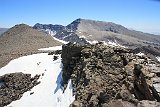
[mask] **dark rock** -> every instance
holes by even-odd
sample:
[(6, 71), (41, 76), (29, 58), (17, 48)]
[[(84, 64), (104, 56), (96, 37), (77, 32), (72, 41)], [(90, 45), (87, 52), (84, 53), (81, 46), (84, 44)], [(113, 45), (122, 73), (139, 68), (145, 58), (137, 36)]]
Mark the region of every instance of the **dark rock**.
[(57, 55), (62, 53), (62, 50), (58, 50), (50, 52), (49, 51), (48, 55), (53, 55), (53, 54)]
[(48, 55), (52, 55), (56, 53), (53, 51), (54, 52), (49, 52)]
[(58, 58), (58, 56), (54, 55), (53, 58), (53, 60), (57, 60)]
[(34, 92), (31, 92), (30, 95), (34, 94)]
[(134, 64), (134, 73), (138, 78), (142, 72), (142, 70), (141, 72), (142, 66), (138, 64)]
[(31, 78), (31, 74), (15, 73), (10, 73), (12, 74), (8, 74), (1, 76), (0, 75), (0, 80), (3, 81), (5, 86), (4, 87), (0, 87), (0, 107), (2, 106), (2, 107), (7, 105), (11, 103), (13, 101), (17, 100), (21, 98), (24, 92), (31, 90), (35, 85), (39, 84), (39, 82), (37, 82), (39, 78), (39, 75), (34, 76), (36, 77)]
[[(107, 46), (102, 43), (98, 43), (94, 45), (86, 45), (82, 46), (74, 44), (68, 43), (70, 44), (63, 45), (62, 50), (63, 75), (64, 86), (66, 86), (69, 79), (71, 79), (73, 84), (73, 92), (76, 97), (75, 101), (72, 105), (79, 107), (79, 106), (84, 107), (82, 106), (91, 107), (107, 107), (110, 102), (114, 100), (117, 102), (112, 105), (108, 107), (118, 107), (121, 105), (125, 107), (126, 104), (129, 107), (134, 107), (142, 100), (159, 101), (159, 96), (157, 91), (153, 87), (151, 78), (155, 76), (150, 70), (151, 70), (147, 64), (151, 64), (149, 58), (139, 57), (132, 53), (130, 49), (126, 49), (119, 47), (115, 47)], [(117, 100), (121, 99), (122, 101)]]

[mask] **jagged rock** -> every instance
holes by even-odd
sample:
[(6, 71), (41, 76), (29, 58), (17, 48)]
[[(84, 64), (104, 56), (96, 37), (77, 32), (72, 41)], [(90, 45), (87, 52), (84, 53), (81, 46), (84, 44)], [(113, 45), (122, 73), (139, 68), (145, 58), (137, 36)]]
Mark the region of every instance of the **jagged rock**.
[(2, 76), (0, 76), (0, 83), (3, 83), (3, 86), (0, 86), (0, 107), (1, 107), (5, 106), (9, 104), (13, 101), (17, 100), (21, 98), (24, 92), (28, 91), (34, 87), (36, 85), (40, 83), (36, 81), (39, 79), (39, 75), (37, 75), (32, 78), (31, 79), (31, 74), (16, 73), (12, 73), (10, 74), (6, 74)]
[[(82, 48), (83, 47), (73, 44), (69, 43), (68, 45), (63, 45), (62, 47), (62, 51), (63, 49), (61, 57), (63, 57), (63, 58), (62, 62), (64, 67), (63, 68), (63, 73), (64, 71), (63, 76), (64, 84), (66, 84), (67, 83), (69, 78), (70, 78), (71, 75), (73, 70), (73, 66), (75, 66), (76, 62), (77, 60), (78, 62), (78, 58), (79, 59)], [(76, 59), (71, 61), (72, 57), (74, 59)]]
[[(120, 103), (121, 105), (125, 104), (129, 104), (129, 107), (135, 106), (142, 100), (150, 100), (159, 101), (159, 95), (155, 87), (154, 89), (153, 84), (152, 77), (157, 78), (157, 76), (151, 69), (148, 65), (154, 62), (145, 56), (141, 57), (133, 54), (131, 50), (119, 47), (114, 47), (103, 45), (103, 43), (98, 43), (94, 45), (87, 45), (81, 46), (74, 44), (69, 43), (63, 46), (62, 51), (63, 74), (64, 86), (66, 85), (69, 79), (71, 79), (73, 84), (73, 92), (76, 97), (76, 104), (81, 104), (80, 107), (86, 106), (89, 107), (107, 107), (106, 105), (113, 100), (122, 99), (122, 101), (115, 104)], [(156, 62), (153, 63), (156, 64)]]

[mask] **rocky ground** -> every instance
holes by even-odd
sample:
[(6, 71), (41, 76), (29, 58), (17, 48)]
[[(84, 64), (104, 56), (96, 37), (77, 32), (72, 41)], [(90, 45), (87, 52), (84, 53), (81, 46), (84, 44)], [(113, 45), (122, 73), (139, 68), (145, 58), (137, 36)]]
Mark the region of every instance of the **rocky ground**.
[(133, 53), (133, 50), (117, 47), (107, 46), (102, 43), (100, 43), (93, 45), (89, 45), (81, 46), (74, 44), (63, 45), (62, 50), (62, 54), (63, 72), (64, 88), (70, 78), (73, 83), (73, 89), (76, 99), (70, 107), (159, 107), (160, 105), (159, 101), (160, 101), (159, 93), (160, 91), (159, 84), (160, 86), (160, 75), (159, 71), (160, 67), (160, 63), (158, 63), (144, 55), (143, 56), (139, 56)]
[[(24, 92), (28, 91), (38, 84), (40, 83), (37, 80), (39, 79), (39, 75), (37, 75), (32, 78), (31, 79), (31, 74), (15, 73), (11, 73), (13, 74), (8, 74), (1, 76), (0, 77), (0, 107), (3, 107), (9, 104), (13, 101), (17, 100), (21, 98)], [(29, 93), (32, 94), (34, 93)]]

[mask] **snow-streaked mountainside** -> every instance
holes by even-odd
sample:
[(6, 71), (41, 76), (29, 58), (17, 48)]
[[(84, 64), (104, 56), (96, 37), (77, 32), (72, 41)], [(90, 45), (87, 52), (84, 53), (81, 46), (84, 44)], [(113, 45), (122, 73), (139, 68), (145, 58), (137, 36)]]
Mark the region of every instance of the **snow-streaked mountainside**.
[[(20, 100), (14, 101), (6, 107), (51, 107), (68, 107), (74, 100), (75, 99), (73, 95), (72, 94), (72, 84), (70, 79), (66, 89), (63, 94), (62, 79), (62, 68), (61, 57), (59, 54), (57, 60), (53, 61), (53, 56), (46, 53), (41, 53), (39, 54), (35, 54), (27, 56), (21, 57), (17, 59), (12, 60), (9, 64), (4, 67), (3, 66), (0, 70), (0, 76), (10, 73), (20, 72), (33, 75), (32, 76), (32, 77), (38, 74), (40, 75), (39, 82), (40, 80), (40, 84), (39, 84), (30, 90), (23, 94), (22, 98)], [(61, 49), (61, 46), (57, 47), (53, 47), (48, 49), (39, 49), (42, 50), (57, 50)]]
[(69, 42), (73, 42), (71, 43), (77, 42), (83, 44), (87, 42), (86, 40), (91, 41), (96, 41), (94, 40), (101, 41), (106, 41), (111, 40), (109, 41), (114, 41), (116, 40), (119, 44), (131, 47), (144, 46), (150, 45), (155, 46), (159, 46), (160, 44), (160, 40), (159, 36), (151, 34), (141, 32), (132, 30), (130, 30), (121, 25), (110, 22), (97, 21), (93, 20), (81, 19), (76, 19), (70, 24), (66, 26), (59, 25), (55, 25), (49, 24), (50, 25), (43, 24), (39, 24), (39, 23), (34, 25), (33, 28), (46, 32), (49, 30), (53, 31), (54, 37)]

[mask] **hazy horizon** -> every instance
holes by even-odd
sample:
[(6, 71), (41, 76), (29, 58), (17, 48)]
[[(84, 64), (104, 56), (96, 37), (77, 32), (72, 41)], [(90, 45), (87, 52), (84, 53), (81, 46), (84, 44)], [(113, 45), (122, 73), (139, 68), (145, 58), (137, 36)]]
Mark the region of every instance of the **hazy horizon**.
[(159, 34), (160, 32), (160, 14), (157, 13), (160, 9), (160, 2), (157, 0), (134, 0), (130, 1), (126, 0), (121, 1), (119, 0), (114, 0), (110, 1), (104, 0), (87, 0), (89, 1), (83, 0), (72, 0), (68, 1), (64, 0), (33, 0), (1, 0), (0, 3), (1, 14), (0, 15), (1, 18), (0, 23), (0, 28), (9, 28), (17, 24), (24, 23), (29, 25), (32, 26), (37, 23), (48, 24), (57, 24), (66, 25), (78, 18), (96, 20), (108, 22), (112, 22), (126, 27), (130, 29), (134, 29), (135, 30), (144, 32), (149, 33)]

